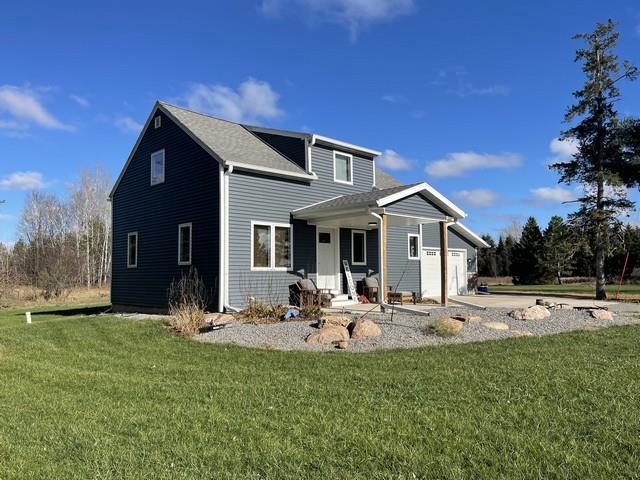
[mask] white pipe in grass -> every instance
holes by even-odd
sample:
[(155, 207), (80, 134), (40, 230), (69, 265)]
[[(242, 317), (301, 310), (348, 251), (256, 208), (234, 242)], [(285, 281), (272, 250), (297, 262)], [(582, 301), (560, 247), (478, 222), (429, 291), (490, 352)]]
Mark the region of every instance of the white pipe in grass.
[(26, 318), (26, 322), (27, 324), (31, 324), (32, 322), (31, 316), (31, 312), (26, 312), (25, 314)]

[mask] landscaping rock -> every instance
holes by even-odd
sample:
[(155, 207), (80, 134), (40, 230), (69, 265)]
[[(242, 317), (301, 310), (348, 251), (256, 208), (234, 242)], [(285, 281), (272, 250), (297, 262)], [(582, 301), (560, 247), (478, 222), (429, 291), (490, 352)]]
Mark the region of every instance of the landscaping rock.
[(451, 317), (439, 319), (435, 322), (433, 327), (436, 334), (443, 337), (454, 336), (461, 334), (464, 328), (464, 323), (458, 320)]
[(337, 348), (340, 349), (347, 349), (349, 345), (347, 341), (340, 341), (339, 343), (338, 341)]
[(607, 321), (613, 321), (613, 314), (610, 312), (606, 310), (602, 309), (591, 309), (590, 312), (592, 317), (598, 320)]
[(513, 310), (509, 315), (513, 318), (517, 320), (529, 321), (534, 320), (542, 320), (550, 317), (551, 315), (547, 308), (543, 306), (538, 305), (523, 309)]
[(500, 322), (487, 322), (482, 324), (485, 327), (495, 330), (509, 330), (509, 326), (507, 324)]
[(479, 322), (482, 320), (480, 316), (476, 316), (468, 314), (463, 314), (465, 315), (457, 315), (450, 317), (452, 318), (459, 321), (464, 322)]
[(353, 321), (349, 318), (344, 316), (332, 315), (328, 315), (318, 321), (318, 328), (322, 328), (326, 326), (341, 326), (346, 328)]
[(533, 336), (533, 333), (529, 331), (525, 330), (513, 330), (511, 331), (519, 336), (524, 336), (526, 337)]
[(335, 342), (346, 341), (349, 339), (349, 332), (345, 327), (337, 325), (331, 325), (324, 327), (317, 331), (312, 333), (307, 337), (306, 342), (310, 344), (323, 344), (321, 345), (331, 344)]
[(350, 325), (351, 338), (355, 340), (362, 340), (377, 337), (381, 335), (381, 331), (380, 327), (370, 320), (366, 319), (359, 319)]
[(205, 314), (204, 319), (205, 323), (213, 325), (217, 325), (226, 323), (230, 322), (234, 320), (234, 316), (230, 314), (218, 313), (208, 313), (210, 314)]

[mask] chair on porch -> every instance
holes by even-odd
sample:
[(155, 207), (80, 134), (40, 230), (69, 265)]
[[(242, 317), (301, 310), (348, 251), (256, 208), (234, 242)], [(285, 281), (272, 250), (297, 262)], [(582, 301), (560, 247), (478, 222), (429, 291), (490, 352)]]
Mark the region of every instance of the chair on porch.
[(365, 277), (362, 281), (362, 287), (364, 296), (372, 303), (379, 303), (380, 299), (380, 291), (379, 284), (377, 278), (373, 277)]
[(328, 303), (330, 303), (331, 296), (330, 289), (318, 288), (313, 280), (308, 278), (306, 279), (301, 279), (296, 282), (298, 293), (298, 303), (300, 308), (305, 308), (316, 305), (324, 306)]

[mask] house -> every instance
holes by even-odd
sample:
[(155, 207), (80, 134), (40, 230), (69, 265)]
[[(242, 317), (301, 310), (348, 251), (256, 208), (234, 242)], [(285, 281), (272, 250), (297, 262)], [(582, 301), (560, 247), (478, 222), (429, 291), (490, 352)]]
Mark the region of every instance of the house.
[(332, 289), (335, 304), (346, 303), (347, 284), (342, 261), (347, 259), (355, 282), (370, 274), (394, 289), (419, 292), (446, 302), (447, 296), (470, 293), (468, 279), (476, 273), (476, 249), (487, 244), (459, 222), (466, 214), (443, 195), (423, 181), (405, 186), (376, 167), (378, 151), (324, 136), (243, 125), (201, 114), (162, 102), (156, 102), (111, 193), (113, 216), (113, 241), (112, 302), (116, 310), (162, 310), (167, 308), (167, 292), (172, 280), (194, 266), (210, 291), (210, 309), (218, 311), (240, 309), (252, 298), (288, 304), (290, 284), (303, 277), (313, 278), (319, 287)]

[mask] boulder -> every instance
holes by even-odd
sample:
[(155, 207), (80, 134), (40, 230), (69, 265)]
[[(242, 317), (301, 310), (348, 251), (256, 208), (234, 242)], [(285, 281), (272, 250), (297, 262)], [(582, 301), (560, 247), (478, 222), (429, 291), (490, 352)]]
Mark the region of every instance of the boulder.
[(485, 327), (495, 330), (509, 330), (509, 326), (507, 324), (500, 322), (487, 322), (482, 324)]
[(347, 341), (341, 341), (337, 344), (337, 348), (340, 349), (347, 349), (349, 345)]
[(533, 333), (529, 331), (525, 330), (513, 330), (511, 331), (519, 336), (524, 337), (534, 336), (533, 335)]
[(591, 309), (590, 312), (592, 317), (598, 320), (607, 321), (613, 321), (613, 315), (610, 311), (602, 309)]
[(455, 336), (461, 334), (464, 328), (464, 323), (451, 317), (439, 319), (434, 322), (433, 328), (436, 334), (443, 337)]
[(370, 320), (366, 319), (360, 319), (353, 322), (350, 326), (351, 338), (355, 340), (360, 340), (378, 337), (381, 335), (381, 331), (380, 327)]
[(312, 333), (307, 337), (306, 342), (310, 344), (324, 345), (331, 344), (335, 342), (346, 341), (349, 339), (349, 332), (345, 327), (337, 325), (330, 325), (322, 328), (317, 331)]
[(204, 319), (205, 323), (212, 325), (218, 325), (230, 322), (234, 320), (234, 316), (230, 314), (218, 313), (209, 313), (204, 315)]
[(322, 328), (326, 326), (341, 326), (346, 328), (352, 321), (350, 318), (342, 316), (334, 315), (329, 315), (322, 318), (318, 321), (318, 328)]
[(538, 305), (523, 309), (513, 310), (509, 315), (513, 318), (517, 320), (529, 321), (534, 320), (542, 320), (550, 317), (551, 315), (547, 308), (543, 306)]

